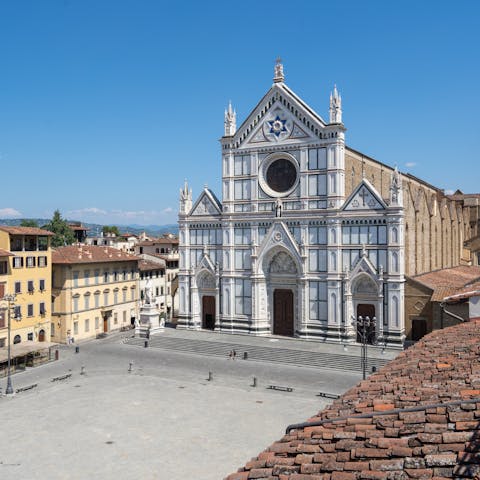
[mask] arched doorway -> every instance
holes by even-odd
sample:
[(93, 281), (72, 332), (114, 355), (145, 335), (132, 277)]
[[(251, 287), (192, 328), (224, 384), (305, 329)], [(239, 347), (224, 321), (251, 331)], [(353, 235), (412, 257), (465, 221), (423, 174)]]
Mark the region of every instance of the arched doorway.
[(267, 282), (271, 297), (271, 330), (273, 334), (293, 337), (295, 334), (295, 300), (297, 289), (297, 283), (298, 269), (292, 257), (286, 252), (282, 250), (273, 254), (267, 268)]
[[(378, 315), (377, 310), (379, 298), (378, 295), (378, 288), (376, 283), (368, 274), (362, 274), (353, 281), (353, 298), (355, 306), (355, 313), (357, 322), (356, 335), (356, 341), (360, 343), (364, 340), (364, 335), (368, 344), (374, 344), (378, 335), (376, 320)], [(369, 322), (368, 326), (362, 325), (360, 318), (364, 321), (368, 318)]]
[(201, 315), (202, 329), (215, 330), (216, 312), (216, 283), (214, 275), (210, 271), (204, 270), (199, 274), (197, 282), (202, 306)]
[(21, 336), (19, 335), (15, 335), (13, 342), (14, 344), (18, 344), (21, 343)]
[(40, 342), (44, 342), (45, 340), (45, 329), (44, 331), (43, 329), (39, 331), (38, 336), (38, 341)]

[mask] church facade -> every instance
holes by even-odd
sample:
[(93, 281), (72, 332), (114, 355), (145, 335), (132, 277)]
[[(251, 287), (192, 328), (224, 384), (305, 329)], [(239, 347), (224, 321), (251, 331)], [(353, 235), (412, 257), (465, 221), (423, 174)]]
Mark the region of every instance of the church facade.
[[(344, 343), (358, 342), (362, 333), (368, 334), (368, 341), (401, 347), (406, 335), (405, 275), (460, 264), (462, 255), (462, 242), (468, 234), (462, 206), (449, 201), (439, 189), (346, 147), (341, 98), (335, 87), (330, 97), (329, 122), (324, 120), (285, 84), (282, 64), (277, 60), (273, 85), (237, 130), (235, 112), (230, 105), (225, 112), (224, 135), (221, 140), (222, 166), (222, 202), (206, 186), (194, 203), (187, 183), (180, 192), (179, 234), (180, 238), (179, 303), (178, 327), (260, 335), (282, 335)], [(368, 318), (370, 323), (367, 331), (358, 321)]]

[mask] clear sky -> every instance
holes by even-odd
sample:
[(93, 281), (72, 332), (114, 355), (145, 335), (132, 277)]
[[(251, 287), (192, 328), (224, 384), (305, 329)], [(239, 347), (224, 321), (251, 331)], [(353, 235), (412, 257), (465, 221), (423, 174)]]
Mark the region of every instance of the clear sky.
[(347, 145), (390, 165), (394, 165), (446, 190), (480, 192), (480, 60), (480, 2), (475, 0), (349, 1), (258, 1), (62, 0), (0, 0), (0, 160), (2, 180), (0, 191), (0, 217), (50, 217), (57, 207), (68, 218), (91, 222), (121, 224), (161, 224), (177, 222), (178, 191), (187, 177), (196, 197), (206, 182), (220, 197), (221, 161), (219, 139), (223, 133), (223, 112), (230, 98), (236, 110), (239, 125), (271, 86), (275, 57), (282, 56), (287, 84), (322, 116), (328, 118), (328, 97), (335, 82), (342, 96)]

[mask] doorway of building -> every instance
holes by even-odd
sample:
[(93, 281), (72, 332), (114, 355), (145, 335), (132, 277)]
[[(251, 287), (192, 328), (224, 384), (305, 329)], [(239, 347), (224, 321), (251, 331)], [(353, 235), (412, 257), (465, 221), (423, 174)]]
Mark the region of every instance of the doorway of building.
[(202, 328), (210, 330), (214, 330), (215, 326), (215, 296), (203, 296), (202, 301)]
[(413, 341), (417, 341), (421, 339), (422, 337), (426, 335), (427, 331), (427, 324), (426, 320), (421, 318), (416, 318), (418, 319), (412, 319), (412, 325), (411, 338)]
[(103, 329), (104, 333), (108, 333), (108, 318), (109, 317), (105, 316), (103, 318)]
[(39, 331), (38, 336), (38, 341), (40, 342), (44, 342), (45, 340), (45, 332), (43, 329)]
[(292, 290), (284, 289), (274, 289), (273, 328), (273, 334), (294, 337), (294, 319), (293, 298), (293, 294)]
[[(368, 327), (357, 325), (357, 342), (362, 343), (363, 341), (363, 335), (365, 332), (366, 338), (366, 343), (373, 344), (375, 340), (375, 324), (371, 323)], [(375, 316), (375, 306), (371, 304), (357, 304), (357, 321), (361, 316), (364, 320), (367, 316), (371, 321)]]

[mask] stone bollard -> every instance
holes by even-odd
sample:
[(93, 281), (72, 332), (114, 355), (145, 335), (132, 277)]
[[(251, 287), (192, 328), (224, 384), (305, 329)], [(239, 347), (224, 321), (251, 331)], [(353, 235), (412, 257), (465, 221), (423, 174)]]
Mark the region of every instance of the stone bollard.
[(79, 348), (78, 344), (75, 348), (75, 353), (78, 354), (79, 352)]
[(81, 369), (80, 375), (84, 375), (86, 374), (85, 367), (85, 365), (84, 367), (82, 364)]
[(211, 371), (210, 372), (209, 370), (208, 375), (207, 381), (212, 381), (213, 379), (213, 375)]
[(128, 372), (131, 373), (132, 371), (133, 366), (133, 362), (130, 362), (129, 365)]
[(253, 377), (253, 382), (251, 386), (252, 387), (257, 387), (257, 378), (255, 377)]

